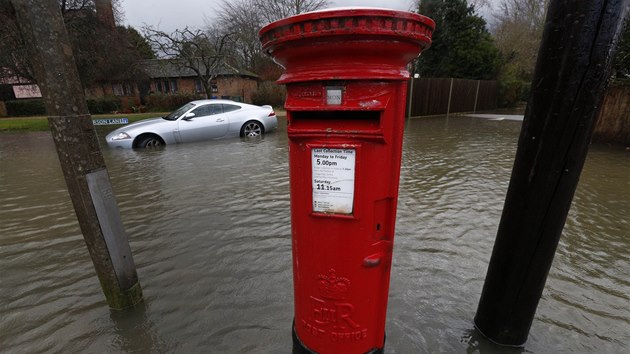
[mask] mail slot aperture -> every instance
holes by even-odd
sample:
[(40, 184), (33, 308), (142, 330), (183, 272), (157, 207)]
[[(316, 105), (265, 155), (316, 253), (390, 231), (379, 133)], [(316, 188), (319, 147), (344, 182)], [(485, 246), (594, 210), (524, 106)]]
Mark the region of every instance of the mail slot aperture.
[(335, 133), (358, 133), (377, 134), (381, 132), (380, 120), (381, 116), (381, 111), (298, 111), (290, 113), (288, 129), (294, 132), (316, 131), (320, 132)]

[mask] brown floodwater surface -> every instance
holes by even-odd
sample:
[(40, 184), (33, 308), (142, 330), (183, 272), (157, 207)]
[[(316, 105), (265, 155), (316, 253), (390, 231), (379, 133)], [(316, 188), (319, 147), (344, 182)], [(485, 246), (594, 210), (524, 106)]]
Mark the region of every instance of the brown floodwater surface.
[[(171, 146), (156, 150), (103, 150), (144, 293), (144, 303), (136, 309), (116, 313), (108, 309), (77, 223), (49, 133), (0, 133), (0, 353), (86, 352), (187, 353), (290, 353), (293, 310), (290, 211), (286, 132), (282, 123), (280, 130), (254, 140), (239, 139)], [(454, 116), (412, 119), (405, 131), (394, 253), (387, 320), (386, 353), (493, 353), (500, 350), (475, 332), (472, 320), (476, 310), (506, 194), (521, 123)], [(595, 144), (590, 150), (527, 343), (523, 349), (500, 349), (504, 352), (599, 352), (614, 353), (629, 352), (630, 340), (630, 151)], [(98, 127), (101, 140), (108, 128)]]

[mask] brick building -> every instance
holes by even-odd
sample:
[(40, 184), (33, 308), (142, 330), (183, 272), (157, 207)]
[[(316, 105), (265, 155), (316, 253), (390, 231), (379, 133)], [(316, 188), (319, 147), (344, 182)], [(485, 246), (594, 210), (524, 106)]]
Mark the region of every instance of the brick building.
[[(181, 65), (175, 60), (154, 59), (141, 61), (137, 64), (145, 76), (145, 80), (129, 81), (113, 78), (109, 81), (99, 82), (85, 89), (86, 98), (97, 98), (105, 96), (115, 96), (120, 99), (123, 110), (129, 107), (142, 105), (144, 96), (157, 93), (168, 94), (184, 93), (204, 96), (203, 86), (194, 71)], [(210, 98), (222, 98), (251, 103), (253, 95), (258, 88), (259, 77), (255, 74), (244, 70), (240, 70), (228, 65), (225, 65), (214, 72), (216, 77), (211, 81), (211, 90)], [(41, 97), (38, 87), (24, 79), (16, 81), (9, 81), (5, 79), (1, 84), (11, 89), (12, 97), (3, 97), (0, 101), (6, 100)], [(8, 113), (3, 110), (2, 115)]]
[[(169, 94), (187, 93), (203, 96), (204, 92), (203, 86), (193, 70), (182, 66), (177, 60), (165, 59), (154, 59), (150, 60), (144, 60), (138, 63), (139, 67), (146, 75), (146, 81), (138, 82), (114, 80), (107, 82), (102, 82), (85, 90), (88, 97), (116, 96), (120, 98), (123, 107), (140, 104), (141, 98), (147, 95), (156, 93)], [(209, 98), (222, 98), (251, 103), (253, 93), (258, 89), (258, 75), (245, 70), (241, 70), (225, 65), (219, 69), (215, 71), (216, 78), (211, 81), (212, 91)]]
[[(145, 60), (140, 63), (144, 72), (148, 75), (150, 82), (149, 88), (149, 93), (176, 93), (180, 92), (193, 93), (203, 95), (204, 91), (203, 86), (197, 75), (192, 69), (183, 67), (177, 60), (154, 59), (152, 60)], [(228, 65), (224, 65), (215, 71), (216, 78), (211, 81), (211, 98), (224, 98), (246, 102), (251, 102), (252, 94), (258, 89), (258, 75), (244, 70), (240, 70)]]

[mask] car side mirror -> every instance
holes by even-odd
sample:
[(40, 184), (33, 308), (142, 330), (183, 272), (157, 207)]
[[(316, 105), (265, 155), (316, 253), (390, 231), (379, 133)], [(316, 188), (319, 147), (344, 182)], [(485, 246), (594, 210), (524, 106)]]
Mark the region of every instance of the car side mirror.
[(186, 114), (185, 114), (183, 118), (184, 120), (188, 120), (192, 119), (195, 115), (196, 114), (191, 112)]

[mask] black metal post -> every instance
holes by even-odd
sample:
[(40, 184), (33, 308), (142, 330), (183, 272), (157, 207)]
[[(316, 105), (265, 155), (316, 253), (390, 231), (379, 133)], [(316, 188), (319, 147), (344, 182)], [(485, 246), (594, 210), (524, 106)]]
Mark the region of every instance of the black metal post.
[(629, 0), (551, 0), (532, 86), (532, 96), (526, 111), (505, 205), (475, 320), (476, 327), (491, 340), (502, 345), (520, 346), (525, 343), (546, 281), (587, 153), (598, 109), (607, 85), (613, 53), (629, 4)]

